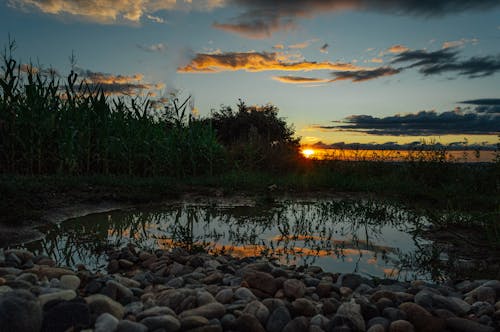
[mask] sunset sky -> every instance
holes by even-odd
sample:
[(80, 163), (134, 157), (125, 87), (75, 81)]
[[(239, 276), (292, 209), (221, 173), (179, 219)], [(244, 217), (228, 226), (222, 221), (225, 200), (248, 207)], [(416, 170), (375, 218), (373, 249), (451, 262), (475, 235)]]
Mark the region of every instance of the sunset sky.
[(432, 137), (444, 143), (462, 141), (466, 136), (471, 143), (497, 144), (500, 131), (500, 0), (411, 0), (407, 1), (387, 0), (176, 0), (5, 0), (0, 3), (0, 39), (2, 47), (7, 45), (9, 33), (17, 42), (16, 56), (21, 62), (52, 67), (65, 76), (71, 69), (69, 58), (74, 53), (79, 75), (94, 83), (100, 83), (112, 93), (142, 94), (154, 91), (154, 98), (168, 97), (175, 90), (182, 96), (192, 95), (200, 115), (205, 116), (222, 104), (235, 106), (238, 97), (250, 104), (274, 103), (280, 110), (280, 115), (292, 123), (304, 143), (325, 142), (406, 143)]

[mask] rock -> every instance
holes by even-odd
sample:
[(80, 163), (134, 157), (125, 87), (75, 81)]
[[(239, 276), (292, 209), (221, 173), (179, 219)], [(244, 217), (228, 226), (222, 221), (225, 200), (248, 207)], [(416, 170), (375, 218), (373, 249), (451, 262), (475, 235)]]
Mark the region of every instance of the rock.
[(76, 296), (76, 292), (73, 290), (60, 290), (62, 291), (58, 291), (51, 293), (43, 294), (38, 297), (39, 302), (42, 307), (48, 302), (54, 300), (66, 300), (66, 301), (74, 299)]
[(396, 308), (388, 307), (384, 309), (382, 315), (390, 320), (391, 322), (401, 320), (406, 320), (407, 318), (407, 316), (405, 312)]
[(160, 316), (148, 317), (141, 320), (141, 324), (145, 325), (150, 331), (154, 331), (158, 329), (163, 329), (166, 331), (170, 331), (174, 332), (180, 330), (181, 324), (179, 320), (173, 316), (169, 315), (162, 315)]
[(239, 287), (234, 293), (234, 298), (240, 300), (247, 302), (249, 302), (257, 299), (257, 298), (249, 289), (244, 287)]
[(415, 330), (412, 324), (409, 322), (405, 320), (396, 320), (391, 323), (389, 328), (389, 332), (414, 332)]
[(351, 302), (347, 302), (343, 303), (338, 309), (335, 317), (349, 320), (357, 331), (365, 331), (366, 327), (365, 322), (360, 310), (361, 310), (360, 305), (351, 300)]
[(369, 328), (375, 325), (380, 325), (385, 329), (383, 330), (388, 330), (389, 327), (391, 322), (387, 319), (383, 317), (374, 317), (368, 321), (367, 326)]
[(60, 279), (60, 287), (63, 289), (75, 290), (76, 291), (80, 285), (81, 281), (79, 277), (75, 275), (62, 275)]
[(334, 298), (325, 298), (327, 299), (322, 299), (321, 302), (323, 306), (323, 313), (327, 315), (332, 314), (334, 314), (338, 309), (341, 304), (341, 302)]
[(456, 332), (494, 332), (495, 328), (483, 325), (473, 321), (466, 319), (456, 317), (458, 318), (450, 318), (446, 319), (446, 325), (451, 331)]
[(264, 332), (266, 331), (257, 318), (249, 314), (245, 313), (244, 313), (234, 321), (234, 329), (240, 332)]
[[(16, 280), (21, 280), (26, 281), (33, 285), (37, 284), (38, 282), (38, 278), (36, 274), (32, 273), (23, 273), (17, 277)], [(5, 280), (4, 285), (6, 282)]]
[(326, 327), (330, 320), (326, 317), (320, 314), (318, 314), (311, 318), (310, 323), (311, 326), (314, 325), (324, 328)]
[(123, 320), (118, 323), (118, 324), (117, 328), (115, 332), (147, 332), (148, 328), (144, 325), (140, 323), (134, 322), (127, 320)]
[(445, 319), (453, 317), (457, 317), (454, 313), (446, 309), (436, 309), (434, 310), (433, 311), (433, 315), (437, 317)]
[(110, 297), (118, 301), (123, 304), (127, 304), (127, 303), (131, 302), (134, 296), (132, 290), (131, 290), (127, 287), (113, 280), (109, 280), (106, 284), (107, 288), (111, 295)]
[(247, 304), (247, 305), (243, 311), (245, 313), (255, 316), (264, 327), (269, 316), (269, 309), (263, 304), (259, 301), (255, 300)]
[(427, 290), (423, 290), (421, 291), (415, 295), (414, 302), (420, 306), (430, 311), (433, 307), (433, 298), (435, 294), (432, 293)]
[(200, 327), (209, 324), (209, 320), (207, 318), (200, 316), (187, 316), (189, 317), (185, 317), (180, 320), (181, 326), (181, 330), (185, 331), (188, 330)]
[(356, 274), (344, 274), (339, 277), (338, 283), (342, 286), (350, 288), (352, 290), (356, 289), (363, 281), (362, 277)]
[(226, 311), (225, 306), (217, 302), (213, 302), (196, 308), (184, 311), (178, 316), (181, 318), (191, 316), (200, 316), (204, 317), (208, 319), (222, 317)]
[(42, 326), (42, 309), (36, 298), (29, 292), (22, 290), (8, 292), (0, 295), (0, 331), (26, 332), (39, 331)]
[(312, 302), (305, 298), (299, 298), (292, 302), (292, 306), (294, 315), (297, 316), (306, 316), (311, 317), (319, 313), (316, 307)]
[(118, 262), (119, 266), (124, 269), (129, 269), (133, 267), (134, 265), (134, 263), (126, 259), (119, 259)]
[(469, 312), (472, 306), (463, 300), (455, 297), (448, 297), (448, 300), (453, 303), (453, 306), (449, 308), (445, 308), (443, 309), (447, 309), (460, 316), (464, 315)]
[(368, 328), (367, 332), (384, 332), (387, 330), (380, 324), (377, 324), (373, 325), (369, 328)]
[(67, 269), (56, 267), (44, 266), (40, 266), (37, 268), (35, 268), (24, 271), (27, 272), (31, 272), (37, 274), (40, 279), (46, 276), (49, 280), (54, 278), (59, 279), (64, 275), (74, 275), (76, 274), (72, 271)]
[(0, 287), (0, 297), (3, 294), (13, 291), (14, 290), (10, 287), (5, 285), (1, 286)]
[(292, 319), (289, 310), (284, 306), (279, 306), (273, 311), (271, 313), (268, 319), (266, 326), (266, 330), (269, 332), (281, 332), (282, 330), (291, 320)]
[(321, 280), (316, 287), (316, 293), (321, 297), (328, 297), (333, 289), (333, 283), (330, 282), (325, 280)]
[(182, 277), (175, 277), (168, 281), (166, 285), (169, 287), (176, 288), (180, 288), (184, 286), (184, 278)]
[(257, 289), (271, 296), (275, 294), (277, 290), (277, 286), (274, 277), (270, 274), (265, 272), (257, 271), (248, 271), (244, 274), (243, 278), (248, 284), (250, 288)]
[(283, 289), (284, 293), (287, 297), (294, 298), (294, 299), (301, 298), (305, 295), (306, 289), (306, 288), (303, 282), (299, 280), (295, 279), (287, 279), (283, 284)]
[(303, 332), (308, 330), (309, 325), (308, 321), (306, 317), (301, 316), (295, 318), (291, 321), (283, 328), (282, 332)]
[(106, 332), (115, 331), (118, 326), (119, 320), (115, 317), (108, 313), (102, 313), (96, 320), (94, 328), (94, 332)]
[(227, 289), (223, 289), (218, 292), (215, 297), (216, 301), (217, 301), (223, 304), (226, 304), (231, 302), (233, 298), (233, 293), (232, 289), (228, 288)]
[(202, 291), (198, 291), (196, 297), (198, 306), (204, 305), (209, 303), (216, 302), (216, 301), (212, 294), (204, 290)]
[(42, 331), (47, 332), (66, 331), (70, 329), (77, 330), (90, 326), (90, 313), (85, 301), (81, 298), (77, 298), (70, 301), (51, 301), (44, 306), (43, 324)]
[(348, 287), (343, 286), (341, 287), (340, 287), (339, 291), (341, 296), (343, 297), (347, 297), (353, 293), (353, 290), (352, 289)]
[(141, 320), (147, 317), (168, 315), (175, 316), (176, 316), (175, 312), (170, 308), (165, 306), (155, 306), (138, 313), (136, 316), (138, 320)]
[(495, 304), (496, 298), (496, 292), (493, 288), (489, 287), (481, 286), (476, 291), (476, 295), (477, 301), (488, 302), (491, 304)]
[(493, 306), (488, 302), (479, 302), (479, 301), (472, 304), (470, 311), (472, 312), (478, 317), (486, 314), (487, 315), (492, 315), (495, 310)]
[(218, 283), (222, 281), (224, 276), (221, 272), (214, 272), (212, 273), (201, 280), (202, 283), (207, 284), (214, 284)]
[(425, 309), (416, 303), (408, 302), (400, 304), (399, 308), (406, 313), (408, 321), (412, 323), (416, 331), (430, 332), (439, 331), (443, 331), (445, 327), (445, 320), (434, 317)]
[(124, 315), (124, 310), (123, 306), (119, 303), (113, 300), (107, 296), (100, 294), (94, 294), (85, 298), (90, 310), (91, 315), (91, 319), (94, 320), (99, 316), (104, 313), (109, 313), (118, 319), (122, 319)]

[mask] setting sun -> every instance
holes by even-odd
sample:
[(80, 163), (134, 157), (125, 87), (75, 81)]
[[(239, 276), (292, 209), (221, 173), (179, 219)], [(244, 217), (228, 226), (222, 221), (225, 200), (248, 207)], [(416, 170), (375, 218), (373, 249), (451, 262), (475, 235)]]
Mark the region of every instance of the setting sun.
[(304, 149), (302, 152), (302, 153), (306, 158), (310, 158), (313, 154), (314, 156), (315, 151), (312, 149)]

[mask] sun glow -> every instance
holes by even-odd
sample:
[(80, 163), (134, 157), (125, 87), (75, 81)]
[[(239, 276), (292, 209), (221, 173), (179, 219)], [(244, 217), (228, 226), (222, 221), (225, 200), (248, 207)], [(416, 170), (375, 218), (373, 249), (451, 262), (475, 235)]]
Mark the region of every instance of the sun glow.
[(304, 149), (303, 151), (302, 149), (302, 154), (307, 158), (308, 158), (312, 157), (315, 153), (316, 152), (312, 149)]

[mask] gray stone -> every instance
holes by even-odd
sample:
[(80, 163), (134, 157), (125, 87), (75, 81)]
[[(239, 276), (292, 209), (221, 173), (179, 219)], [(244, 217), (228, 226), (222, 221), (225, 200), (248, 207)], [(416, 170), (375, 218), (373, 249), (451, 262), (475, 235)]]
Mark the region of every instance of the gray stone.
[(212, 294), (204, 290), (200, 290), (202, 291), (198, 291), (196, 297), (198, 306), (205, 305), (211, 303), (216, 302), (216, 301)]
[(283, 284), (283, 289), (284, 293), (286, 296), (294, 299), (301, 298), (305, 295), (306, 289), (306, 288), (303, 282), (299, 280), (295, 279), (287, 279)]
[(234, 298), (240, 300), (247, 302), (249, 302), (257, 299), (257, 298), (249, 289), (244, 287), (239, 287), (234, 293)]
[(60, 281), (60, 287), (64, 289), (74, 290), (76, 291), (80, 285), (81, 282), (79, 277), (74, 275), (62, 275)]
[(17, 291), (8, 292), (0, 295), (0, 331), (24, 332), (39, 331), (42, 326), (42, 309), (36, 298), (29, 292), (22, 290), (15, 290)]
[(320, 314), (318, 314), (313, 317), (312, 317), (310, 321), (310, 325), (315, 325), (320, 327), (324, 329), (326, 327), (330, 320), (326, 317)]
[(117, 318), (108, 313), (102, 313), (96, 320), (94, 328), (94, 332), (110, 332), (115, 331), (118, 325), (119, 321)]
[(387, 319), (383, 317), (374, 317), (368, 321), (367, 326), (369, 328), (376, 325), (381, 325), (386, 331), (389, 327), (391, 322)]
[(493, 332), (496, 330), (492, 327), (486, 326), (470, 320), (462, 318), (450, 318), (446, 319), (446, 326), (451, 330), (455, 332)]
[(383, 325), (379, 324), (375, 324), (368, 328), (367, 332), (386, 332), (386, 330)]
[(407, 316), (405, 312), (396, 308), (388, 307), (384, 309), (382, 315), (387, 318), (391, 321), (406, 320)]
[(127, 287), (113, 280), (111, 280), (106, 283), (106, 285), (115, 299), (122, 303), (129, 303), (132, 299), (134, 295), (133, 294), (132, 290), (131, 290)]
[(268, 308), (258, 300), (256, 300), (247, 304), (247, 305), (243, 311), (245, 313), (255, 316), (264, 327), (265, 325), (270, 313)]
[(148, 328), (144, 325), (140, 323), (134, 322), (127, 320), (123, 320), (118, 323), (118, 324), (117, 328), (115, 332), (147, 332)]
[(226, 304), (231, 302), (233, 298), (233, 293), (232, 289), (228, 288), (227, 289), (223, 289), (218, 292), (215, 297), (216, 301), (220, 302), (221, 303)]
[(405, 320), (397, 320), (392, 322), (389, 328), (389, 332), (414, 332), (415, 330), (413, 325), (409, 322)]
[(100, 294), (94, 294), (85, 298), (90, 310), (92, 316), (95, 319), (103, 313), (107, 312), (119, 319), (122, 319), (124, 315), (124, 310), (123, 306), (119, 303), (113, 300), (107, 296)]
[(303, 316), (301, 316), (295, 318), (291, 321), (283, 328), (282, 332), (303, 332), (307, 330), (309, 326), (309, 324), (307, 318)]
[(472, 304), (470, 311), (472, 312), (478, 317), (486, 314), (487, 315), (492, 315), (495, 310), (493, 306), (493, 305), (488, 302), (479, 302), (479, 301)]
[(262, 325), (257, 318), (249, 314), (243, 313), (242, 315), (235, 320), (233, 326), (234, 324), (235, 330), (236, 330), (240, 332), (264, 332), (266, 331)]
[(347, 318), (353, 325), (358, 331), (365, 331), (366, 327), (365, 322), (360, 310), (361, 310), (360, 305), (351, 300), (351, 302), (345, 302), (339, 307), (335, 316), (338, 317)]
[(192, 329), (209, 324), (209, 320), (207, 318), (200, 316), (187, 316), (189, 317), (185, 317), (180, 320), (181, 325), (181, 329), (184, 331)]
[(189, 316), (202, 316), (208, 319), (222, 317), (225, 313), (226, 311), (225, 306), (217, 302), (213, 302), (196, 308), (184, 311), (179, 315), (181, 318)]
[(147, 317), (168, 315), (175, 316), (176, 316), (175, 312), (170, 308), (165, 306), (154, 306), (143, 311), (138, 314), (137, 315), (137, 320), (141, 320)]
[(268, 319), (266, 326), (266, 330), (269, 332), (281, 332), (284, 327), (291, 321), (291, 316), (289, 310), (284, 306), (279, 306), (273, 311), (271, 313)]
[(47, 332), (64, 331), (73, 330), (78, 331), (89, 326), (91, 322), (90, 312), (88, 307), (84, 300), (80, 298), (69, 301), (55, 301), (47, 303), (44, 307), (42, 332)]
[(162, 315), (160, 316), (148, 317), (141, 320), (141, 324), (143, 324), (151, 331), (159, 329), (163, 329), (167, 331), (171, 331), (174, 332), (180, 330), (181, 324), (179, 320), (173, 316), (169, 315)]
[(292, 306), (294, 315), (297, 316), (306, 316), (311, 317), (319, 313), (314, 303), (309, 300), (305, 298), (299, 298), (292, 302)]
[(42, 307), (48, 302), (52, 300), (71, 300), (75, 298), (76, 298), (76, 292), (73, 290), (68, 290), (63, 290), (55, 292), (39, 295), (38, 299)]

